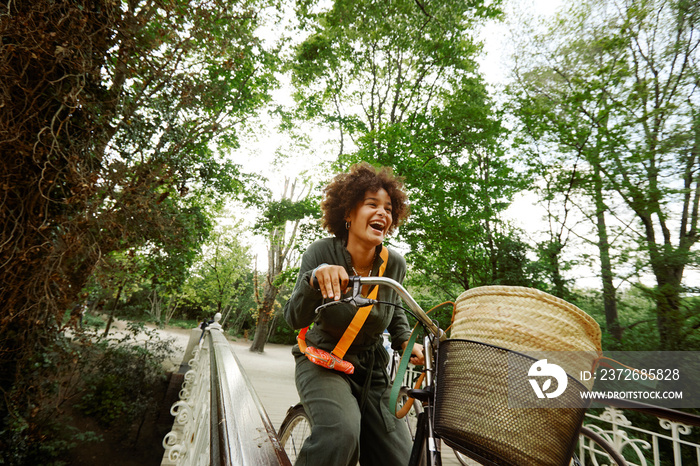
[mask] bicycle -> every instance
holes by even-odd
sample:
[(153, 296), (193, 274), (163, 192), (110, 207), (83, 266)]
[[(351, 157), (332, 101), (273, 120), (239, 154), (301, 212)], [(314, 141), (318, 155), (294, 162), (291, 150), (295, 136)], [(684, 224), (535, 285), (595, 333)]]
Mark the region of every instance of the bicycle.
[[(529, 367), (534, 360), (528, 356), (484, 343), (466, 340), (448, 340), (444, 331), (432, 321), (403, 286), (394, 280), (386, 277), (350, 277), (350, 287), (353, 291), (351, 295), (339, 301), (353, 304), (357, 307), (378, 302), (361, 296), (360, 291), (363, 285), (389, 286), (400, 296), (408, 308), (403, 308), (424, 327), (425, 380), (421, 389), (402, 386), (399, 395), (399, 404), (406, 403), (410, 398), (415, 414), (415, 426), (410, 430), (414, 441), (409, 465), (437, 466), (442, 464), (441, 446), (443, 442), (453, 449), (460, 463), (466, 465), (477, 464), (494, 465), (529, 464), (521, 450), (529, 445), (515, 445), (511, 450), (479, 431), (483, 420), (462, 416), (460, 407), (483, 400), (465, 399), (460, 390), (449, 390), (456, 381), (463, 380), (465, 375), (459, 371), (465, 369), (453, 363), (466, 358), (488, 358), (488, 368), (502, 367), (505, 358), (515, 359)], [(602, 453), (619, 466), (627, 466), (623, 457), (602, 438), (589, 429), (581, 428), (585, 408), (577, 409), (565, 409), (558, 417), (564, 418), (559, 423), (560, 428), (570, 430), (571, 438), (561, 442), (552, 441), (549, 445), (538, 445), (535, 455), (549, 455), (560, 464), (572, 457), (575, 444), (573, 438), (579, 434), (596, 443)], [(293, 463), (305, 438), (311, 433), (311, 422), (302, 405), (298, 404), (290, 408), (279, 430), (279, 439)], [(580, 464), (574, 455), (570, 464)], [(521, 424), (513, 420), (514, 428), (521, 428)], [(335, 303), (327, 303), (320, 307), (325, 308)], [(503, 400), (495, 400), (505, 407)], [(453, 364), (445, 364), (450, 359)], [(489, 392), (488, 398), (495, 394)], [(469, 431), (470, 425), (475, 431)]]

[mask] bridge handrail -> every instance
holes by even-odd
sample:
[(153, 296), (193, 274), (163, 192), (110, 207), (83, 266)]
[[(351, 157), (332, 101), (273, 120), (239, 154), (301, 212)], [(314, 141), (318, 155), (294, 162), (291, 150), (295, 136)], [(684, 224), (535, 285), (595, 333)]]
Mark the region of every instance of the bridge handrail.
[(190, 361), (191, 370), (187, 372), (180, 395), (180, 400), (173, 405), (171, 412), (175, 417), (172, 431), (165, 436), (163, 443), (165, 452), (161, 466), (210, 465), (291, 465), (263, 406), (239, 361), (218, 325), (214, 324), (207, 328), (194, 351), (194, 356)]

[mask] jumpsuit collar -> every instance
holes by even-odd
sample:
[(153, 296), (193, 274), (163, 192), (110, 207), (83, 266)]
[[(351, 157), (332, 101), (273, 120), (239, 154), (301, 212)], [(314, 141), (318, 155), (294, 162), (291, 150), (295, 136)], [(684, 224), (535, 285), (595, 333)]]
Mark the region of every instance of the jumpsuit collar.
[[(347, 248), (347, 240), (343, 240), (339, 241), (345, 261), (345, 267), (349, 274), (352, 270), (352, 257)], [(380, 254), (381, 248), (384, 246), (381, 244), (375, 247), (375, 251), (374, 264), (372, 270), (372, 276), (376, 276), (378, 273), (380, 267), (384, 262)]]

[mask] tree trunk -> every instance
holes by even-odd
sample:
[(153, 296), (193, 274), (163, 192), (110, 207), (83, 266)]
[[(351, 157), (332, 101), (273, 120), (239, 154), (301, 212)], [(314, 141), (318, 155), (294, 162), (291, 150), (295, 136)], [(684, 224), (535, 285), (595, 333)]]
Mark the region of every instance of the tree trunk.
[[(269, 232), (268, 267), (268, 271), (265, 281), (262, 301), (259, 297), (257, 272), (254, 273), (255, 300), (258, 305), (258, 317), (255, 334), (250, 350), (262, 353), (267, 339), (270, 320), (274, 313), (275, 301), (280, 289), (274, 285), (275, 281), (283, 271), (291, 250), (294, 244), (301, 217), (291, 221), (285, 221), (272, 227)], [(282, 199), (293, 200), (296, 182), (290, 184), (290, 179), (285, 179), (284, 189)], [(291, 232), (287, 235), (287, 223), (292, 225)]]
[(685, 248), (675, 248), (667, 241), (660, 246), (656, 242), (655, 233), (651, 215), (644, 213), (639, 216), (645, 228), (647, 245), (652, 270), (656, 280), (656, 289), (653, 294), (656, 305), (657, 325), (660, 349), (664, 351), (680, 350), (685, 339), (682, 329), (684, 321), (681, 310), (682, 277), (687, 259), (683, 258), (688, 254), (689, 250)]
[(222, 313), (222, 318), (220, 322), (221, 325), (224, 325), (228, 319), (230, 315), (233, 305), (229, 303), (225, 306), (223, 308), (220, 312)]
[(275, 308), (275, 301), (280, 290), (275, 286), (273, 280), (275, 278), (268, 275), (265, 281), (265, 287), (263, 291), (263, 297), (262, 302), (258, 306), (258, 322), (255, 328), (255, 335), (253, 338), (253, 343), (250, 347), (250, 351), (254, 351), (261, 354), (265, 349), (265, 343), (267, 343), (267, 336), (269, 332), (270, 324)]
[(598, 164), (594, 164), (594, 196), (596, 212), (596, 224), (598, 239), (598, 246), (601, 265), (601, 276), (603, 291), (603, 299), (607, 330), (617, 343), (622, 342), (622, 329), (619, 323), (617, 304), (616, 291), (613, 281), (613, 273), (610, 255), (610, 247), (605, 218), (605, 212), (607, 209), (603, 197), (603, 185)]
[(265, 283), (264, 294), (264, 299), (258, 310), (258, 319), (254, 338), (250, 350), (254, 352), (263, 353), (265, 344), (266, 344), (269, 332), (269, 325), (274, 312), (274, 303), (279, 290), (273, 284), (268, 277)]
[(238, 312), (234, 312), (233, 318), (233, 322), (230, 326), (232, 333), (236, 334), (240, 333), (242, 325), (245, 321), (246, 315), (246, 311), (242, 310), (238, 310)]
[(154, 284), (154, 288), (152, 294), (153, 297), (151, 299), (151, 294), (148, 296), (151, 303), (151, 310), (150, 315), (159, 323), (161, 322), (162, 310), (162, 297), (158, 295), (157, 289)]
[(114, 305), (111, 311), (105, 328), (104, 337), (108, 336), (111, 325), (112, 324), (115, 312), (118, 306), (118, 303), (124, 286), (124, 282), (122, 282), (119, 287), (115, 300)]
[(270, 340), (275, 334), (279, 315), (273, 312), (271, 315), (271, 320), (269, 326), (269, 330), (266, 339), (266, 341), (270, 341)]
[(555, 239), (552, 239), (548, 242), (544, 243), (545, 249), (543, 255), (546, 262), (547, 271), (553, 286), (552, 294), (562, 299), (567, 299), (568, 295), (568, 291), (566, 285), (566, 281), (561, 272), (560, 257), (563, 246), (559, 240)]
[(682, 270), (680, 273), (672, 267), (665, 267), (661, 273), (656, 274), (657, 284), (657, 288), (654, 295), (656, 304), (657, 321), (660, 343), (660, 350), (665, 351), (677, 351), (682, 349), (685, 336), (682, 328), (684, 323), (684, 319), (681, 310), (681, 299), (680, 295), (682, 290), (680, 277), (682, 277)]
[(169, 298), (167, 306), (161, 324), (162, 327), (167, 326), (174, 315), (180, 303), (180, 298), (175, 296), (171, 294)]
[[(698, 241), (698, 225), (700, 213), (700, 178), (697, 174), (697, 166), (700, 159), (700, 117), (696, 116), (693, 122), (694, 134), (694, 143), (687, 159), (684, 176), (685, 193), (679, 236), (678, 247), (674, 249), (667, 239), (662, 248), (658, 248), (649, 240), (652, 265), (657, 282), (656, 298), (657, 312), (657, 323), (660, 339), (660, 350), (680, 350), (686, 336), (683, 331), (684, 319), (681, 309), (681, 301), (682, 283), (685, 265), (690, 263), (692, 246)], [(647, 239), (653, 239), (652, 231), (647, 228)]]
[(265, 309), (259, 309), (259, 315), (256, 327), (255, 333), (252, 344), (249, 350), (253, 352), (263, 353), (267, 338), (270, 316), (270, 311)]

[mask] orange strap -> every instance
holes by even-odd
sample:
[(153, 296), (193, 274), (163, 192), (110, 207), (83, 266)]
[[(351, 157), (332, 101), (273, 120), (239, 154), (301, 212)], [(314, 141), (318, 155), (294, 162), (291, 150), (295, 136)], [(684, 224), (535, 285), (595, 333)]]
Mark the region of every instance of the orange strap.
[[(363, 325), (369, 315), (373, 305), (369, 305), (358, 309), (353, 319), (335, 347), (331, 353), (337, 357), (342, 359), (353, 342)], [(378, 276), (383, 276), (388, 262), (388, 249), (383, 246), (380, 252), (380, 257), (383, 261), (378, 272)], [(297, 338), (300, 351), (304, 353), (307, 347), (305, 341), (305, 336), (309, 326), (300, 331)], [(368, 299), (376, 299), (379, 287), (375, 286), (370, 293)]]
[(307, 326), (299, 331), (299, 333), (297, 336), (297, 340), (299, 348), (302, 353), (306, 353), (307, 346), (305, 342), (305, 336), (308, 330), (309, 330), (309, 326)]

